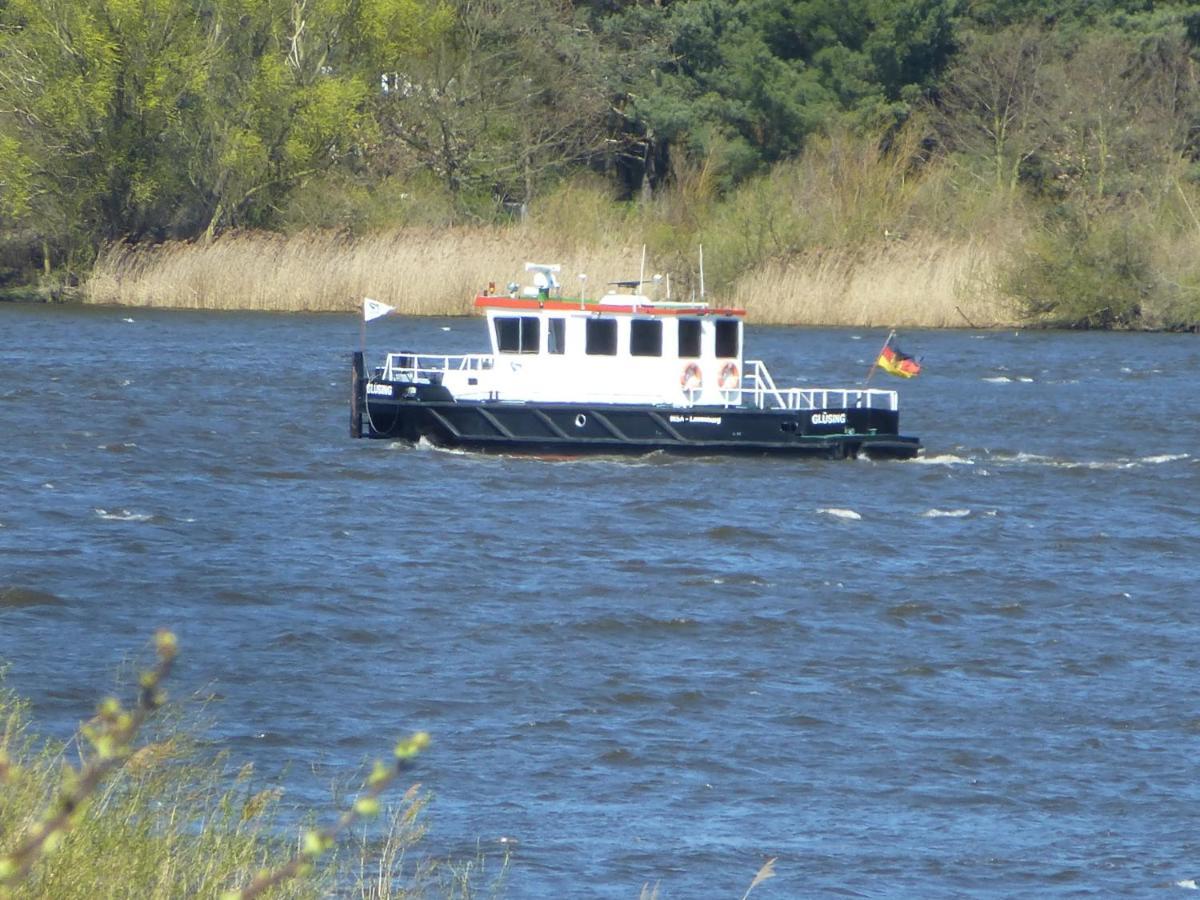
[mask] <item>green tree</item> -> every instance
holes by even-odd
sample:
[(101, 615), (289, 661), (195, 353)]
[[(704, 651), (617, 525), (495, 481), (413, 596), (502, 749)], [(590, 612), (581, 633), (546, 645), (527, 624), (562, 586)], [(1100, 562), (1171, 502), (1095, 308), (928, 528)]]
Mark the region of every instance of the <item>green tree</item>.
[(449, 193), (465, 204), (498, 202), (524, 207), (542, 188), (575, 165), (586, 164), (615, 153), (623, 92), (615, 77), (618, 53), (583, 15), (556, 0), (455, 0), (453, 27), (432, 53), (391, 74), (386, 93), (375, 102), (384, 137), (378, 161), (390, 167), (422, 168), (434, 173)]
[(667, 14), (672, 59), (640, 92), (636, 105), (637, 118), (656, 139), (703, 158), (719, 146), (730, 174), (737, 179), (765, 164), (796, 155), (809, 135), (835, 121), (873, 128), (904, 122), (916, 100), (931, 87), (953, 53), (955, 0), (853, 0), (837, 4), (803, 0), (695, 0), (671, 5)]
[(379, 72), (395, 68), (401, 56), (421, 53), (449, 22), (447, 11), (434, 0), (161, 0), (11, 0), (0, 9), (0, 203), (7, 213), (33, 223), (48, 262), (54, 255), (73, 269), (106, 241), (194, 235), (242, 225), (269, 225), (282, 198), (304, 180), (336, 164), (370, 137), (367, 102), (379, 85)]

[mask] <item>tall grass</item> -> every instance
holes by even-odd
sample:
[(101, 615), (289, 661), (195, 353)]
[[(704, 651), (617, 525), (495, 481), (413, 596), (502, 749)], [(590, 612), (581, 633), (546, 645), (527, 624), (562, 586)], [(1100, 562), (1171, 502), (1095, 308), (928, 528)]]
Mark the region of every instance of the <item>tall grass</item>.
[[(234, 234), (210, 243), (111, 248), (102, 256), (85, 290), (90, 303), (174, 308), (349, 312), (358, 309), (364, 296), (373, 297), (408, 315), (468, 315), (474, 295), (489, 284), (527, 283), (523, 261), (562, 263), (564, 294), (597, 296), (608, 282), (639, 275), (642, 246), (613, 242), (587, 248), (557, 244), (530, 230), (516, 227), (494, 230), (468, 229), (439, 234), (424, 230), (356, 238), (309, 232), (289, 237), (267, 234)], [(836, 325), (981, 326), (1010, 323), (1015, 315), (992, 287), (996, 252), (983, 243), (924, 236), (910, 242), (882, 239), (867, 248), (820, 250), (773, 256), (722, 283), (719, 274), (707, 281), (710, 301), (747, 307), (756, 322)], [(673, 277), (673, 297), (684, 297), (698, 293), (698, 257), (681, 262), (685, 269), (672, 272), (651, 254), (645, 276), (665, 269)], [(706, 267), (714, 257), (705, 246)]]
[(525, 282), (524, 261), (561, 263), (563, 294), (596, 296), (608, 281), (637, 277), (643, 246), (648, 253), (647, 273), (670, 274), (675, 298), (699, 293), (698, 248), (704, 247), (706, 297), (717, 304), (745, 304), (760, 321), (779, 323), (936, 326), (1008, 324), (1014, 311), (996, 291), (997, 248), (1021, 230), (1020, 215), (995, 216), (991, 199), (959, 190), (943, 169), (926, 163), (916, 129), (901, 134), (885, 152), (878, 142), (837, 133), (813, 142), (804, 155), (726, 194), (720, 156), (677, 168), (673, 188), (644, 203), (617, 202), (605, 182), (588, 176), (561, 183), (534, 204), (525, 223), (443, 227), (407, 225), (363, 233), (308, 230), (289, 235), (258, 233), (229, 234), (212, 242), (110, 247), (103, 252), (84, 290), (87, 302), (122, 305), (293, 311), (352, 311), (367, 295), (414, 316), (469, 314), (473, 295), (490, 283)]
[[(88, 303), (206, 309), (248, 309), (296, 312), (355, 310), (367, 295), (410, 315), (467, 315), (474, 296), (491, 282), (502, 286), (510, 281), (527, 282), (523, 262), (561, 263), (573, 282), (577, 273), (588, 274), (587, 290), (594, 292), (607, 281), (628, 277), (639, 252), (616, 241), (582, 249), (518, 229), (461, 228), (441, 231), (415, 229), (358, 237), (308, 231), (290, 237), (264, 233), (233, 233), (209, 243), (173, 243), (154, 246), (116, 246), (104, 251), (84, 291)], [(564, 285), (573, 294), (582, 282)]]
[(293, 839), (278, 820), (282, 792), (279, 788), (254, 789), (252, 766), (231, 777), (227, 755), (209, 750), (184, 725), (180, 706), (166, 706), (162, 682), (170, 672), (175, 653), (174, 636), (162, 631), (157, 640), (159, 665), (138, 675), (137, 702), (127, 709), (115, 698), (107, 698), (71, 742), (42, 740), (32, 733), (28, 704), (0, 685), (0, 897), (81, 900), (104, 897), (173, 898), (311, 898), (357, 894), (365, 900), (475, 895), (482, 864), (419, 863), (405, 871), (405, 855), (425, 832), (418, 819), (426, 801), (415, 784), (394, 808), (383, 840), (367, 841), (364, 829), (358, 862), (336, 859), (336, 840), (381, 810), (380, 796), (429, 742), (421, 731), (398, 743), (393, 765), (376, 764), (351, 806), (327, 827), (303, 827)]
[(991, 281), (997, 252), (979, 242), (956, 242), (926, 237), (911, 241), (880, 243), (856, 253), (841, 251), (809, 254), (797, 260), (772, 262), (737, 279), (731, 296), (733, 304), (745, 308), (753, 321), (771, 324), (801, 322), (817, 325), (931, 327), (993, 327), (1017, 321), (1018, 315), (996, 291)]
[[(227, 760), (218, 754), (206, 758), (196, 742), (180, 734), (143, 746), (89, 798), (87, 807), (34, 859), (21, 883), (9, 887), (12, 896), (50, 900), (86, 900), (123, 895), (150, 898), (216, 897), (234, 881), (240, 871), (255, 871), (288, 851), (288, 842), (276, 831), (277, 794), (252, 791), (249, 768), (230, 781), (224, 771)], [(0, 692), (0, 720), (5, 725), (0, 747), (13, 770), (0, 795), (0, 851), (12, 853), (17, 839), (37, 832), (48, 809), (54, 809), (67, 768), (82, 753), (74, 743), (42, 740), (31, 733), (28, 706), (6, 690)], [(295, 883), (276, 896), (302, 898), (322, 896), (325, 883), (320, 877), (307, 883)]]

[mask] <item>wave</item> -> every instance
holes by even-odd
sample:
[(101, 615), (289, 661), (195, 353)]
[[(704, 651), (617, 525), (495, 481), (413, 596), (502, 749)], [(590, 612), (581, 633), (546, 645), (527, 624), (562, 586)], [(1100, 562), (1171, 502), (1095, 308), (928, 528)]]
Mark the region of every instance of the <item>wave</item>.
[(1126, 470), (1151, 465), (1159, 465), (1191, 459), (1191, 455), (1187, 453), (1159, 454), (1136, 458), (1120, 458), (1112, 460), (1075, 460), (1023, 452), (1011, 455), (999, 454), (994, 457), (994, 462), (1005, 463), (1026, 464), (1051, 468), (1074, 469), (1084, 469), (1106, 471)]
[(962, 518), (970, 515), (972, 510), (963, 508), (959, 509), (944, 510), (932, 508), (922, 514), (922, 517), (929, 518)]
[(952, 454), (941, 454), (934, 456), (921, 456), (909, 461), (908, 463), (938, 465), (975, 465), (976, 461), (972, 458), (959, 456)]
[(862, 520), (861, 514), (852, 509), (838, 508), (818, 508), (815, 512), (838, 518), (849, 520)]
[(101, 508), (93, 508), (98, 517), (105, 520), (120, 521), (145, 522), (154, 518), (153, 514), (141, 513), (133, 512), (126, 509), (122, 509), (111, 511)]

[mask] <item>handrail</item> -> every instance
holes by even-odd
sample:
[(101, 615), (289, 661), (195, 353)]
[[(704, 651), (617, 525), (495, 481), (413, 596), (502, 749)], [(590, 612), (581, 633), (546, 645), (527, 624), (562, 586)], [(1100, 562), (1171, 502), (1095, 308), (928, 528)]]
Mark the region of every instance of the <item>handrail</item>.
[[(866, 388), (778, 388), (762, 360), (747, 360), (743, 383), (752, 386), (719, 390), (720, 400), (713, 404), (711, 391), (681, 391), (682, 407), (706, 406), (747, 407), (761, 409), (806, 410), (872, 408), (898, 410), (897, 391)], [(476, 372), (495, 369), (496, 358), (490, 354), (439, 355), (399, 352), (388, 354), (382, 374), (383, 380), (408, 382), (433, 378), (439, 384), (441, 374), (451, 371)], [(608, 402), (662, 402), (661, 392), (607, 394), (602, 398)]]
[(478, 371), (493, 368), (495, 358), (490, 354), (471, 354), (451, 355), (400, 353), (388, 353), (383, 374), (385, 379), (394, 380), (397, 372), (414, 378), (424, 372), (467, 371)]

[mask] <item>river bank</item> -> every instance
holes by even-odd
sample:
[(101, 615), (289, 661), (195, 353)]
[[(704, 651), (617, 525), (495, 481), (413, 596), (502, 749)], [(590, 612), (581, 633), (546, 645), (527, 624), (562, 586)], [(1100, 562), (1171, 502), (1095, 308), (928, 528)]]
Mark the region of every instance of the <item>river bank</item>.
[[(309, 312), (350, 312), (368, 295), (406, 315), (453, 316), (470, 314), (472, 298), (488, 284), (525, 283), (524, 261), (561, 263), (564, 295), (599, 296), (608, 282), (639, 277), (643, 246), (618, 240), (586, 246), (558, 239), (542, 230), (460, 228), (399, 230), (366, 236), (350, 236), (334, 232), (306, 232), (289, 236), (259, 232), (229, 234), (212, 241), (112, 247), (103, 253), (79, 293), (84, 303), (138, 307)], [(1019, 314), (991, 287), (996, 264), (994, 252), (982, 243), (923, 238), (848, 249), (835, 248), (773, 259), (723, 283), (709, 275), (706, 293), (711, 302), (746, 308), (755, 323), (816, 326), (993, 327), (1018, 324)], [(648, 257), (644, 278), (659, 272), (675, 297), (695, 296), (700, 290), (699, 261), (673, 256), (674, 267)]]

